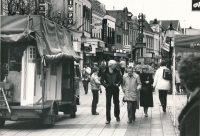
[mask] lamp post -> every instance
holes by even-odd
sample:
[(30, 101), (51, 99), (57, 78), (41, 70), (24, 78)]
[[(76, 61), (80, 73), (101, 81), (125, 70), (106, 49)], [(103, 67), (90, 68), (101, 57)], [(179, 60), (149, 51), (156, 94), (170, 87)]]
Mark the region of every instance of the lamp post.
[(171, 58), (172, 54), (171, 43), (172, 39), (174, 36), (175, 30), (172, 26), (172, 23), (170, 23), (170, 27), (168, 28), (166, 32), (166, 36), (168, 37), (170, 41), (169, 54), (169, 60), (170, 70), (171, 68)]
[(86, 35), (85, 37), (84, 33), (82, 33), (81, 40), (81, 49), (83, 52), (83, 66), (85, 62), (85, 57), (84, 54), (85, 56), (84, 49), (85, 51), (84, 47), (84, 43), (86, 43)]

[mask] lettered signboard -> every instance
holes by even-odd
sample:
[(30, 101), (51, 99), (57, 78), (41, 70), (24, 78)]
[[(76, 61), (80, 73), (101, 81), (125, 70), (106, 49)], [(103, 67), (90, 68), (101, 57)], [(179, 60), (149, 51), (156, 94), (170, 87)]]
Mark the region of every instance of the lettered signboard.
[(73, 24), (73, 0), (68, 0), (68, 24)]

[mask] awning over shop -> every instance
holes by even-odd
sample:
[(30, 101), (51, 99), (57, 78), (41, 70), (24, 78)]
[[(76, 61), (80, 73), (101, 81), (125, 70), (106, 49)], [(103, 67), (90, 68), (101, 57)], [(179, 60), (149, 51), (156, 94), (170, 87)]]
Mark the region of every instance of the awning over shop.
[(200, 35), (176, 35), (175, 38), (175, 51), (176, 53), (183, 52), (192, 52), (192, 53), (196, 52), (200, 52)]
[(6, 42), (10, 43), (21, 42), (27, 41), (36, 40), (38, 49), (40, 56), (44, 55), (51, 60), (59, 59), (68, 57), (76, 60), (80, 60), (81, 58), (76, 53), (72, 45), (71, 39), (71, 35), (66, 29), (51, 21), (43, 17), (35, 15), (28, 16), (22, 15), (24, 16), (1, 16), (1, 42)]

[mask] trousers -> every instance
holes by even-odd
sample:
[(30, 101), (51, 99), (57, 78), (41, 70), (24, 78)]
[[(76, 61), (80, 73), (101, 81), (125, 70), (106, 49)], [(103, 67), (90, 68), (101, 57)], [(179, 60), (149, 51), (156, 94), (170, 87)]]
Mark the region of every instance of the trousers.
[(128, 117), (129, 121), (135, 120), (136, 116), (135, 118), (135, 115), (137, 105), (137, 101), (127, 101), (127, 105)]
[(166, 108), (167, 104), (167, 94), (168, 90), (158, 90), (159, 92), (159, 99), (161, 104), (163, 108)]
[(99, 94), (98, 90), (92, 90), (93, 97), (92, 104), (92, 112), (91, 110), (92, 114), (94, 114), (96, 113), (97, 106), (99, 99)]
[(85, 93), (86, 95), (88, 92), (88, 86), (89, 82), (85, 80), (82, 81)]
[(114, 110), (114, 116), (117, 118), (119, 118), (120, 111), (119, 104), (119, 88), (115, 88), (117, 89), (106, 89), (106, 117), (107, 121), (111, 121), (111, 112), (110, 114), (111, 106), (111, 101), (113, 95)]

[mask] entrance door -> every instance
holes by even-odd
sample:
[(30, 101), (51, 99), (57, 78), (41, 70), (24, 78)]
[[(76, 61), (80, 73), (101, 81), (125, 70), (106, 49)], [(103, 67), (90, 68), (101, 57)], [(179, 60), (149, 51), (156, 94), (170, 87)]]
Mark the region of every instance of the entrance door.
[(70, 59), (63, 59), (62, 62), (62, 101), (73, 101), (74, 97), (73, 98), (74, 94), (74, 61)]

